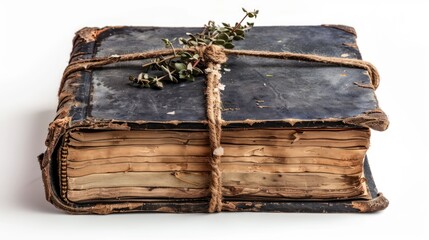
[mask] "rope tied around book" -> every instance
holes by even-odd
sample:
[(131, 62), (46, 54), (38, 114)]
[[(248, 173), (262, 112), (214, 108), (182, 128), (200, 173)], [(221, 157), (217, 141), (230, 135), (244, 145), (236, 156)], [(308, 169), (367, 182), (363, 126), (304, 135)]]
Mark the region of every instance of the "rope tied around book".
[(207, 68), (205, 69), (207, 85), (206, 90), (206, 102), (207, 106), (206, 110), (209, 130), (209, 141), (212, 152), (209, 161), (211, 168), (211, 179), (209, 188), (210, 188), (211, 197), (208, 212), (220, 212), (222, 209), (222, 183), (220, 167), (221, 157), (223, 155), (224, 151), (221, 145), (222, 122), (221, 113), (220, 83), (221, 75), (220, 71), (222, 63), (226, 63), (227, 59), (222, 47), (213, 45), (207, 47), (203, 46), (196, 49), (200, 56), (203, 56), (203, 60), (206, 62)]
[[(220, 69), (222, 64), (227, 61), (227, 55), (237, 55), (270, 58), (295, 60), (312, 62), (316, 62), (363, 69), (367, 71), (371, 82), (371, 86), (374, 90), (378, 87), (380, 78), (377, 70), (371, 63), (358, 59), (354, 59), (331, 57), (317, 55), (286, 52), (256, 51), (254, 50), (230, 50), (213, 44), (209, 46), (198, 46), (181, 50), (199, 54), (204, 62), (206, 67), (205, 71), (206, 75), (206, 88), (205, 92), (206, 98), (206, 109), (208, 129), (211, 152), (209, 159), (209, 163), (211, 167), (211, 176), (209, 189), (211, 194), (208, 211), (212, 213), (222, 211), (223, 202), (222, 192), (221, 169), (220, 171), (221, 158), (224, 153), (224, 150), (221, 145), (222, 122), (221, 111), (221, 99), (220, 95), (221, 85), (220, 81), (221, 77)], [(164, 49), (160, 50), (156, 50), (105, 57), (80, 60), (70, 63), (65, 70), (62, 79), (60, 89), (60, 93), (69, 75), (75, 72), (85, 70), (92, 69), (114, 63), (128, 61), (146, 59), (175, 54), (174, 49)]]

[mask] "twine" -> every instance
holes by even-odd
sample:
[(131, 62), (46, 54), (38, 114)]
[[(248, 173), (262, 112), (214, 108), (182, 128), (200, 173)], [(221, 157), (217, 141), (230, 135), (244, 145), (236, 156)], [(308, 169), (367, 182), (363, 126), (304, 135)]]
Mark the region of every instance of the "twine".
[[(209, 139), (211, 151), (209, 162), (211, 169), (211, 176), (209, 189), (211, 194), (208, 211), (211, 213), (222, 211), (222, 180), (220, 167), (221, 161), (221, 157), (224, 151), (221, 145), (222, 121), (221, 112), (220, 83), (221, 75), (220, 71), (221, 65), (227, 61), (227, 55), (239, 55), (294, 60), (323, 63), (364, 69), (367, 71), (371, 81), (371, 85), (374, 90), (378, 87), (380, 78), (377, 69), (370, 63), (363, 60), (322, 56), (318, 55), (294, 53), (290, 52), (279, 52), (244, 50), (231, 50), (216, 45), (200, 46), (180, 50), (199, 54), (205, 64), (206, 82), (206, 110), (208, 126)], [(68, 76), (75, 72), (85, 70), (92, 69), (114, 63), (128, 61), (146, 59), (175, 54), (174, 49), (157, 50), (127, 54), (81, 60), (70, 63), (66, 68), (63, 75), (60, 88), (60, 92)]]

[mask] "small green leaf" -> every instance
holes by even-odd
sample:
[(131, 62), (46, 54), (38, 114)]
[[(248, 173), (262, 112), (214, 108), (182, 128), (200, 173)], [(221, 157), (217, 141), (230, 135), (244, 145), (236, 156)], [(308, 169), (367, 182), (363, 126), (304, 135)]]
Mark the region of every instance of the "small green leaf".
[(195, 35), (191, 34), (187, 35), (193, 40), (196, 41), (197, 39), (197, 37)]
[(213, 43), (217, 45), (224, 45), (225, 44), (225, 40), (221, 39), (218, 39), (213, 42)]
[(230, 38), (229, 37), (226, 33), (222, 33), (218, 35), (217, 39), (221, 39), (226, 41)]
[(186, 68), (188, 71), (192, 71), (193, 67), (192, 63), (190, 62), (189, 62)]
[(164, 39), (160, 39), (164, 42), (166, 48), (168, 48), (172, 46), (172, 44), (170, 40), (166, 38), (162, 38)]
[(247, 13), (247, 10), (244, 8), (242, 8), (242, 11), (246, 13)]
[(179, 71), (186, 69), (186, 65), (183, 63), (174, 63), (175, 68)]
[(181, 37), (178, 39), (178, 40), (180, 44), (186, 44), (187, 42), (187, 40)]
[(235, 32), (237, 35), (244, 35), (244, 30), (240, 29), (236, 29)]
[(228, 42), (229, 43), (227, 43), (223, 46), (227, 49), (231, 49), (235, 47), (233, 44)]
[(183, 52), (181, 55), (181, 57), (187, 59), (185, 58), (190, 58), (193, 56), (191, 54), (187, 52)]

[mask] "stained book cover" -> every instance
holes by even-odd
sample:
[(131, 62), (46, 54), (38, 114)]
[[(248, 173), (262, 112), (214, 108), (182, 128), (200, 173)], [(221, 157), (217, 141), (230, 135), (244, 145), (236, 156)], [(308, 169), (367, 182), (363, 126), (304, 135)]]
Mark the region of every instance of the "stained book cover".
[[(388, 201), (377, 190), (373, 181), (366, 156), (370, 140), (370, 129), (382, 131), (388, 127), (388, 119), (379, 107), (375, 94), (376, 87), (364, 69), (303, 61), (230, 55), (221, 70), (223, 88), (221, 92), (222, 116), (222, 134), (221, 143), (224, 150), (220, 167), (222, 174), (223, 211), (338, 212), (371, 212), (387, 208)], [(153, 212), (207, 212), (209, 199), (210, 167), (207, 160), (210, 153), (207, 125), (204, 76), (193, 81), (183, 81), (178, 84), (166, 82), (162, 90), (144, 89), (130, 85), (127, 79), (129, 75), (139, 75), (144, 60), (117, 63), (94, 69), (79, 71), (71, 74), (61, 83), (57, 116), (49, 127), (46, 152), (39, 156), (48, 201), (67, 212), (76, 213)], [(353, 28), (339, 25), (320, 26), (294, 26), (256, 27), (251, 30), (245, 40), (237, 42), (236, 49), (289, 52), (346, 58), (362, 59), (356, 43), (356, 33)], [(80, 60), (147, 51), (159, 48), (161, 38), (176, 38), (187, 32), (200, 32), (199, 28), (134, 27), (107, 27), (103, 28), (84, 28), (76, 33), (70, 59), (71, 63)]]

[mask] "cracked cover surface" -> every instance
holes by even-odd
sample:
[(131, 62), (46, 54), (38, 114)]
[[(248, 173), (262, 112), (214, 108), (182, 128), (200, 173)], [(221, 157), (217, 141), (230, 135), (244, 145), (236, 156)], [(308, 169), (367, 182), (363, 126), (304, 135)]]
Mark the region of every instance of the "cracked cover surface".
[[(319, 127), (330, 126), (325, 122), (339, 122), (336, 126), (340, 125), (347, 127), (350, 118), (363, 117), (374, 111), (380, 112), (374, 90), (371, 86), (369, 77), (363, 69), (289, 60), (260, 58), (244, 56), (229, 56), (221, 82), (226, 86), (221, 96), (223, 107), (222, 118), (228, 123), (259, 122), (271, 122), (278, 126), (288, 126), (298, 123), (305, 123), (310, 126)], [(205, 121), (205, 99), (204, 92), (205, 84), (203, 76), (192, 82), (182, 82), (178, 84), (165, 84), (164, 90), (141, 89), (130, 86), (127, 80), (129, 75), (136, 75), (140, 72), (143, 61), (139, 61), (120, 63), (93, 70), (80, 87), (84, 99), (71, 113), (73, 120), (78, 121), (88, 118), (99, 120), (163, 122), (188, 122), (195, 123), (193, 127), (200, 128), (205, 126), (198, 124)], [(237, 41), (236, 48), (275, 51), (286, 51), (337, 57), (360, 58), (361, 56), (356, 46), (356, 36), (352, 33), (334, 27), (318, 26), (289, 26), (285, 27), (256, 27), (250, 31), (244, 41)], [(199, 28), (120, 27), (104, 29), (96, 37), (92, 49), (92, 56), (99, 57), (157, 49), (163, 46), (161, 38), (181, 37), (187, 32), (200, 32)], [(381, 120), (385, 127), (360, 126), (383, 130), (388, 124), (383, 112)], [(166, 113), (174, 111), (175, 115)]]

